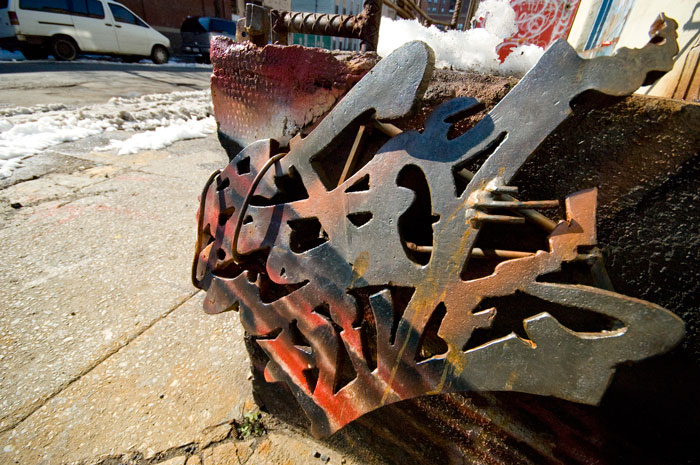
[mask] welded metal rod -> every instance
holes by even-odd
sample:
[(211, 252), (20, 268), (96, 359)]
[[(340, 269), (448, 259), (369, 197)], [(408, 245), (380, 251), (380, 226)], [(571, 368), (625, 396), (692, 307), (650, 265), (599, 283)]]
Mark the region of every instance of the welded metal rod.
[(276, 10), (270, 11), (273, 32), (278, 35), (289, 33), (295, 33), (312, 34), (361, 39), (363, 51), (376, 51), (381, 17), (382, 0), (365, 0), (362, 12), (356, 15), (347, 15), (320, 13), (295, 12)]
[(463, 1), (464, 0), (456, 0), (456, 4), (455, 4), (450, 26), (452, 29), (456, 29), (457, 27), (459, 16), (461, 12)]
[[(549, 232), (553, 231), (557, 223), (535, 210), (527, 209), (521, 209), (519, 213), (546, 231)], [(466, 180), (470, 182), (474, 175), (475, 174), (466, 169), (463, 169), (456, 172), (456, 173)], [(501, 195), (504, 200), (513, 201), (517, 201), (517, 199), (505, 193)]]
[(486, 200), (478, 203), (479, 207), (495, 209), (518, 209), (541, 208), (556, 208), (560, 206), (559, 201), (555, 200), (527, 201), (521, 201), (509, 200), (505, 201), (491, 200)]
[[(534, 252), (530, 252), (498, 249), (483, 249), (474, 247), (472, 250), (471, 257), (482, 258), (486, 258), (495, 257), (509, 259), (522, 258), (534, 255)], [(434, 247), (425, 245), (420, 245), (410, 242), (406, 242), (406, 247), (410, 250), (421, 253), (432, 253)]]

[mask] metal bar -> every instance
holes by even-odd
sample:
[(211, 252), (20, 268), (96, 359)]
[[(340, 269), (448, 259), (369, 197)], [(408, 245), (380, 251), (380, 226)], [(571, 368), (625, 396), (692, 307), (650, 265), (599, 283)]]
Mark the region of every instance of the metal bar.
[(202, 249), (203, 249), (203, 224), (206, 201), (207, 194), (210, 186), (216, 178), (222, 171), (217, 169), (209, 177), (205, 184), (201, 194), (200, 199), (197, 221), (198, 221), (198, 225), (196, 234), (195, 251), (192, 269), (191, 272), (191, 280), (194, 286), (198, 287), (200, 284), (197, 278), (197, 262)]
[(241, 256), (238, 252), (237, 246), (241, 228), (250, 202), (259, 183), (268, 169), (285, 156), (288, 154), (285, 152), (276, 155), (270, 158), (262, 167), (253, 180), (247, 193), (239, 212), (237, 221), (233, 236), (231, 250), (233, 259), (238, 264)]
[(272, 31), (279, 36), (289, 32), (361, 39), (363, 51), (376, 51), (378, 42), (379, 26), (381, 19), (382, 0), (365, 0), (362, 12), (356, 15), (348, 15), (284, 11), (280, 10), (271, 10), (270, 14)]
[[(496, 257), (509, 259), (522, 258), (534, 255), (533, 252), (516, 251), (499, 249), (483, 249), (474, 247), (472, 250), (471, 257), (484, 258)], [(432, 253), (434, 247), (430, 246), (420, 245), (410, 242), (406, 242), (406, 246), (410, 250), (421, 253)]]
[[(526, 219), (541, 227), (545, 231), (549, 232), (553, 231), (557, 223), (537, 211), (528, 209), (523, 209), (518, 212), (526, 218)], [(468, 170), (464, 169), (455, 172), (469, 182), (473, 178), (474, 174)], [(511, 201), (517, 201), (517, 199), (507, 194), (501, 194), (503, 199)]]
[(338, 187), (344, 182), (347, 177), (349, 173), (354, 167), (356, 163), (357, 156), (356, 156), (364, 134), (366, 126), (364, 125), (360, 125), (352, 147), (349, 155), (347, 159), (342, 173), (338, 182)]
[(395, 10), (399, 16), (400, 16), (404, 19), (414, 19), (416, 18), (415, 14), (411, 11), (403, 8), (395, 4), (388, 0), (383, 0), (383, 2), (386, 6)]
[(505, 201), (491, 200), (487, 200), (478, 203), (477, 206), (486, 208), (499, 209), (497, 208), (508, 209), (518, 209), (541, 208), (556, 208), (560, 206), (559, 200), (526, 201), (509, 200)]
[(407, 4), (413, 8), (415, 12), (416, 12), (426, 20), (432, 24), (437, 24), (446, 26), (450, 26), (451, 22), (435, 20), (428, 15), (419, 7), (411, 0), (404, 0)]
[(523, 217), (487, 214), (479, 211), (477, 211), (474, 216), (473, 219), (478, 221), (485, 222), (503, 223), (514, 224), (520, 224), (525, 223), (525, 218)]
[(458, 19), (462, 8), (463, 0), (456, 0), (456, 3), (454, 9), (450, 27), (453, 29), (456, 29), (458, 23)]
[(471, 29), (472, 21), (480, 0), (470, 0), (465, 17), (464, 30)]
[(374, 120), (373, 123), (375, 127), (385, 134), (391, 137), (394, 137), (403, 132), (403, 130), (390, 123), (385, 123), (378, 120)]

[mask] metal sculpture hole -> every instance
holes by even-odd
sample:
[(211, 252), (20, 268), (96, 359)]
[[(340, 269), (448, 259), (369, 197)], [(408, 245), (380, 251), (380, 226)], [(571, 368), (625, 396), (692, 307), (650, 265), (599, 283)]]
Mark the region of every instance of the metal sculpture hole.
[[(337, 187), (342, 174), (345, 164), (337, 162), (339, 159), (343, 160), (348, 157), (352, 153), (356, 138), (358, 137), (358, 128), (370, 121), (374, 113), (373, 109), (364, 112), (332, 138), (334, 140), (322, 150), (311, 158), (310, 162), (324, 186), (329, 191)], [(363, 166), (356, 162), (356, 168)], [(347, 177), (353, 174), (348, 172)]]
[(419, 341), (415, 359), (418, 363), (432, 357), (446, 353), (448, 349), (446, 342), (438, 335), (439, 329), (446, 314), (446, 308), (445, 304), (441, 302), (436, 307), (432, 313), (426, 325)]
[(315, 217), (294, 220), (287, 222), (292, 230), (289, 241), (292, 252), (297, 253), (302, 253), (314, 248), (328, 241), (328, 235), (322, 227), (320, 221)]
[(370, 221), (373, 217), (372, 212), (359, 212), (353, 213), (347, 215), (348, 220), (356, 227), (360, 227), (364, 225)]
[(239, 175), (247, 174), (250, 173), (250, 157), (245, 157), (236, 164), (236, 168)]
[[(517, 224), (518, 225), (488, 222), (481, 225), (479, 235), (473, 247), (481, 251), (481, 255), (471, 254), (469, 259), (465, 264), (460, 275), (460, 280), (467, 281), (478, 279), (493, 274), (497, 265), (509, 259), (518, 258), (509, 252), (534, 253), (539, 250), (549, 250), (549, 244), (546, 236), (539, 227), (531, 223)], [(501, 213), (509, 215), (513, 212), (504, 211)], [(500, 210), (493, 210), (492, 213), (498, 213)]]
[(228, 177), (224, 177), (223, 180), (220, 176), (217, 180), (217, 185), (216, 190), (218, 191), (222, 191), (230, 187), (230, 181)]
[(336, 332), (338, 351), (337, 350), (336, 375), (334, 382), (333, 393), (335, 394), (344, 387), (357, 378), (357, 373), (353, 367), (352, 362), (345, 346), (339, 332)]
[(446, 136), (448, 140), (454, 139), (464, 134), (478, 122), (475, 116), (484, 111), (486, 106), (480, 102), (463, 110), (445, 119), (446, 122), (451, 124)]
[(260, 195), (253, 195), (250, 202), (250, 206), (270, 206), (307, 199), (308, 194), (299, 174), (294, 169), (290, 169), (289, 173), (279, 176), (275, 176), (274, 181), (278, 191), (271, 197), (267, 198)]
[(550, 314), (561, 324), (573, 331), (577, 332), (596, 333), (614, 330), (622, 327), (622, 323), (618, 320), (602, 314), (571, 306), (563, 306), (517, 291), (513, 294), (508, 296), (488, 298), (482, 300), (472, 313), (476, 313), (493, 307), (497, 311), (490, 328), (477, 328), (463, 348), (464, 352), (473, 349), (513, 333), (525, 340), (529, 339), (522, 322), (527, 318), (545, 312)]
[(469, 178), (459, 172), (464, 169), (471, 173), (475, 173), (477, 171), (490, 155), (492, 155), (505, 140), (508, 133), (504, 131), (495, 137), (492, 141), (488, 143), (486, 147), (473, 155), (463, 162), (459, 163), (453, 167), (453, 174), (455, 185), (455, 193), (457, 197), (461, 196), (469, 182)]
[(346, 193), (360, 192), (365, 191), (369, 191), (370, 187), (369, 181), (370, 179), (369, 173), (361, 178), (345, 190)]
[(299, 283), (289, 284), (278, 284), (269, 279), (266, 273), (258, 273), (257, 283), (259, 287), (260, 299), (262, 303), (272, 303), (286, 296), (308, 284), (307, 280)]
[(428, 248), (432, 248), (433, 242), (433, 224), (439, 220), (439, 215), (433, 215), (430, 189), (425, 175), (421, 169), (414, 165), (406, 165), (399, 173), (397, 177), (397, 185), (410, 189), (415, 192), (415, 198), (412, 204), (398, 219), (399, 234), (404, 250), (409, 259), (424, 266), (430, 261), (431, 253)]
[(235, 207), (230, 207), (224, 210), (223, 210), (219, 213), (218, 220), (218, 225), (220, 226), (224, 226), (228, 221), (231, 217), (235, 211)]

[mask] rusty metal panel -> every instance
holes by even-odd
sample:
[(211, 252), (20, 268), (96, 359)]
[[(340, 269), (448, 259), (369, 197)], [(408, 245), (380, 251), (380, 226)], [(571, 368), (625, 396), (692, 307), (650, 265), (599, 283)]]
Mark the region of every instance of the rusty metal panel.
[[(478, 390), (526, 392), (593, 404), (601, 399), (617, 364), (668, 351), (684, 336), (684, 324), (677, 316), (659, 306), (603, 289), (610, 287), (596, 252), (596, 189), (570, 194), (563, 204), (563, 219), (556, 223), (535, 210), (557, 207), (557, 200), (518, 201), (509, 182), (547, 135), (571, 113), (570, 101), (591, 88), (610, 95), (630, 94), (645, 81), (648, 73), (670, 70), (677, 47), (674, 21), (660, 19), (654, 26), (654, 40), (641, 50), (621, 50), (616, 56), (584, 60), (564, 41), (555, 42), (532, 71), (474, 128), (456, 137), (448, 136), (453, 120), (478, 110), (478, 102), (468, 98), (453, 99), (439, 106), (426, 120), (424, 132), (404, 132), (390, 139), (373, 157), (344, 180), (324, 170), (323, 159), (342, 156), (338, 142), (343, 135), (372, 123), (373, 119), (395, 119), (407, 114), (423, 91), (432, 66), (432, 51), (420, 42), (409, 43), (382, 61), (346, 95), (307, 137), (295, 136), (286, 152), (271, 140), (258, 141), (242, 150), (220, 174), (213, 175), (202, 193), (193, 281), (207, 292), (204, 309), (211, 314), (238, 308), (245, 329), (270, 358), (265, 371), (266, 380), (286, 382), (311, 420), (313, 434), (326, 437), (367, 412), (398, 401), (430, 394)], [(516, 236), (525, 223), (536, 226), (542, 245), (532, 250), (476, 250), (473, 244), (488, 224), (507, 225)], [(586, 263), (599, 287), (550, 281), (547, 277), (567, 263)], [(488, 302), (516, 294), (539, 303), (532, 313), (505, 315)], [(474, 277), (479, 259), (498, 259), (495, 268)], [(583, 316), (603, 319), (603, 325), (577, 326)], [(489, 328), (512, 325), (510, 333), (493, 338)], [(474, 174), (467, 170), (470, 164), (485, 159)]]
[(222, 35), (212, 39), (212, 61), (214, 68), (211, 80), (212, 100), (220, 134), (242, 147), (260, 139), (273, 138), (282, 143), (287, 143), (291, 137), (301, 130), (313, 124), (336, 104), (337, 100), (364, 76), (378, 60), (377, 54), (371, 53), (351, 56), (347, 54), (336, 54), (323, 50), (298, 46), (286, 47), (275, 45), (257, 47), (249, 42), (236, 43)]

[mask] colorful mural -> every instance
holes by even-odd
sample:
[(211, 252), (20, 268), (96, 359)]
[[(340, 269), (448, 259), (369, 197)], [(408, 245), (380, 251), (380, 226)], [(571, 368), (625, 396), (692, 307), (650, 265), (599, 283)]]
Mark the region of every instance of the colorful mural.
[(567, 37), (581, 0), (511, 0), (511, 4), (516, 13), (516, 24), (518, 28), (518, 32), (498, 46), (497, 50), (501, 61), (505, 60), (512, 50), (521, 45), (532, 44), (545, 48), (557, 39)]

